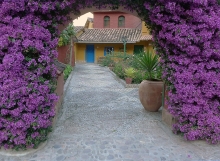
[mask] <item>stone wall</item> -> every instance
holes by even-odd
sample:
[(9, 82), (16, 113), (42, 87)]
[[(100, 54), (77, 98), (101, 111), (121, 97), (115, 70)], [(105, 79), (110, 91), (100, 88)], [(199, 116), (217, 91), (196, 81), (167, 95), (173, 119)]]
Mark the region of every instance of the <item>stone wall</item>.
[(62, 104), (64, 95), (64, 77), (63, 73), (59, 73), (61, 74), (58, 74), (57, 87), (55, 91), (55, 92), (59, 97), (59, 98), (55, 105), (55, 110), (56, 114), (54, 118), (53, 119), (53, 127), (55, 123), (58, 115), (59, 110)]

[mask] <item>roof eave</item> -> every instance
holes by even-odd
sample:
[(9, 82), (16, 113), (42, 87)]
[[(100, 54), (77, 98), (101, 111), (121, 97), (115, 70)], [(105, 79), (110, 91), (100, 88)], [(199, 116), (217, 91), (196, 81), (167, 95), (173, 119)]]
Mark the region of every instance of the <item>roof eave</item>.
[[(123, 42), (102, 42), (88, 41), (79, 41), (76, 43), (101, 43), (105, 44), (106, 43), (119, 44), (119, 43), (123, 44)], [(128, 42), (125, 44), (132, 44), (137, 42)]]
[(145, 40), (139, 40), (142, 41), (152, 41), (152, 39), (147, 39)]

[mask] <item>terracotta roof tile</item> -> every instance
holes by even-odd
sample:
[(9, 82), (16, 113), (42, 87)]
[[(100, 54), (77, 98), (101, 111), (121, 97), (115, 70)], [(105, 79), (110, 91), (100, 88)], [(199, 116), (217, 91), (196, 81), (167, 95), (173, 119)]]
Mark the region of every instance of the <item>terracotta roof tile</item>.
[(139, 29), (129, 29), (125, 28), (121, 29), (109, 29), (104, 28), (106, 29), (85, 29), (85, 32), (81, 34), (78, 38), (78, 42), (120, 42), (121, 44), (122, 40), (122, 37), (125, 36), (127, 37), (127, 42), (134, 43), (140, 40), (141, 34), (141, 30)]
[(80, 30), (84, 28), (84, 26), (74, 26), (74, 32), (77, 34)]
[(142, 35), (140, 39), (141, 40), (152, 40), (152, 35)]

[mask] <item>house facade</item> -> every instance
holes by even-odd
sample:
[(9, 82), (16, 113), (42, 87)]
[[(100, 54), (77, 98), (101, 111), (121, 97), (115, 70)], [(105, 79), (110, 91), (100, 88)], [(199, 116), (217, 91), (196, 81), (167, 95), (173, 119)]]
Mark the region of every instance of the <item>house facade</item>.
[(121, 12), (113, 12), (115, 11), (108, 12), (105, 11), (101, 12), (95, 12), (93, 13), (94, 17), (94, 28), (126, 28), (141, 29), (141, 27), (142, 21), (137, 17), (130, 14), (128, 14)]
[(84, 27), (74, 27), (77, 29), (81, 28), (77, 32), (77, 37), (78, 41), (74, 44), (75, 58), (76, 62), (81, 62), (96, 63), (100, 57), (102, 57), (113, 51), (116, 52), (124, 52), (124, 47), (123, 40), (126, 41), (126, 54), (137, 54), (141, 51), (153, 50), (152, 43), (152, 36), (150, 35), (148, 30), (144, 24), (139, 18), (132, 15), (121, 12), (103, 11), (98, 12), (94, 12), (94, 19), (88, 18), (88, 19)]

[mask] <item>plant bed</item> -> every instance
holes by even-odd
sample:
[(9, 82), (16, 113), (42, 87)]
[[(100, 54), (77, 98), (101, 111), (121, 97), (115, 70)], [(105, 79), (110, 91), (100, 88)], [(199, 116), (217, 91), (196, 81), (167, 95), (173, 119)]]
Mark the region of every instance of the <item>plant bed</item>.
[[(117, 79), (127, 88), (138, 88), (141, 81), (145, 79), (145, 72), (136, 68), (139, 66), (136, 62), (133, 55), (128, 54), (124, 55), (124, 53), (111, 53), (113, 54), (109, 54), (102, 58), (102, 61), (101, 66), (107, 66), (112, 73), (117, 76)], [(126, 81), (126, 77), (129, 78), (129, 77), (133, 79), (132, 80), (131, 84), (125, 83)]]
[(112, 75), (113, 73), (114, 78), (126, 88), (139, 88), (139, 84), (126, 84), (125, 80), (122, 79), (117, 76), (113, 71), (109, 70)]

